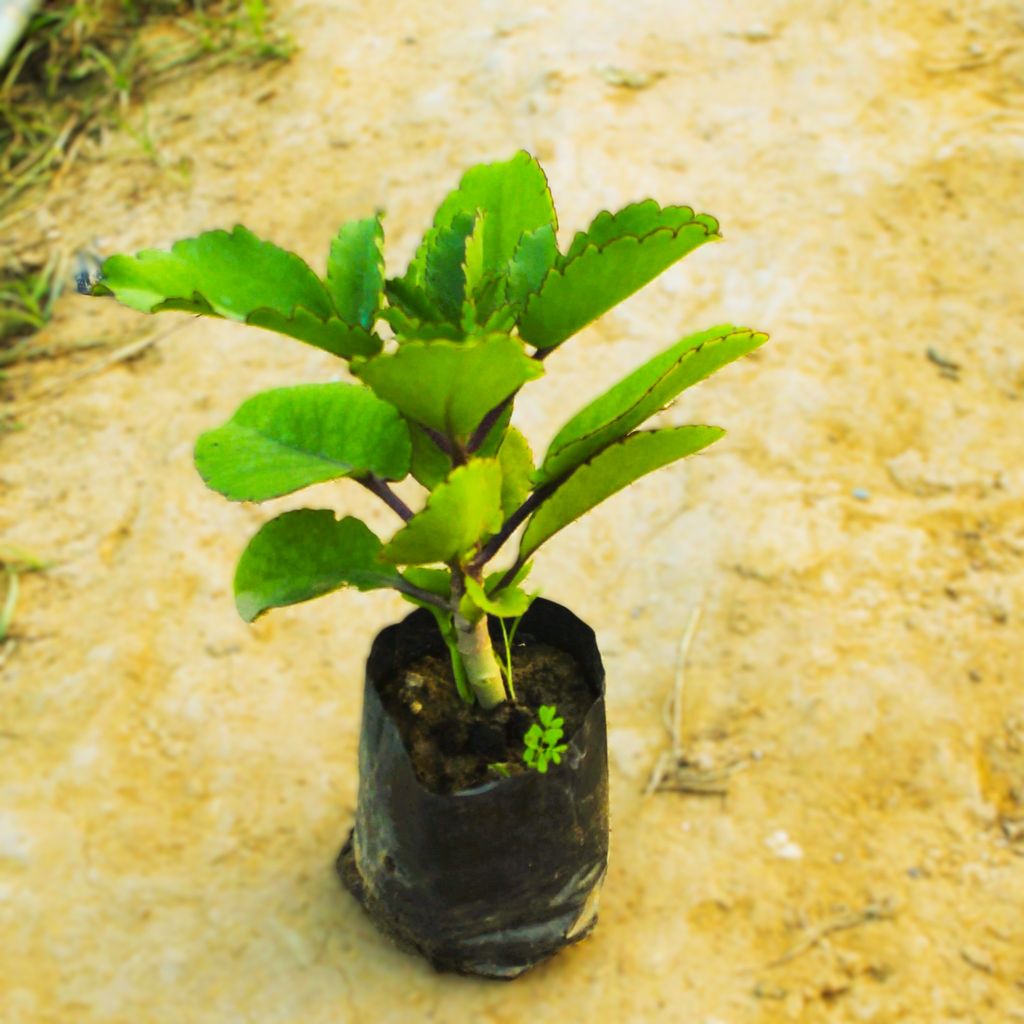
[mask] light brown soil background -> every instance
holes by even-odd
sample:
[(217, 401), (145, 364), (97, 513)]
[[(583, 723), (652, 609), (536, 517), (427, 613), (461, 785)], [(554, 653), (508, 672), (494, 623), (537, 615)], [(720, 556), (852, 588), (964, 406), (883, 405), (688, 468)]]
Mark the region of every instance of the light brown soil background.
[[(392, 595), (341, 594), (243, 626), (229, 596), (234, 560), (260, 520), (308, 496), (256, 508), (230, 505), (204, 489), (190, 464), (193, 439), (262, 387), (332, 378), (339, 365), (319, 352), (257, 330), (167, 315), (158, 321), (68, 295), (50, 332), (55, 341), (177, 328), (143, 354), (50, 395), (44, 391), (96, 357), (23, 367), (11, 379), (24, 430), (2, 438), (0, 538), (58, 560), (51, 572), (24, 578), (15, 639), (0, 676), (0, 1018), (7, 1024), (420, 1021), (546, 1022), (1024, 1021), (1024, 372), (1021, 226), (1024, 209), (1024, 8), (1005, 2), (885, 3), (777, 0), (423, 4), (397, 1), (280, 4), (302, 52), (284, 68), (221, 72), (157, 97), (147, 114), (162, 169), (117, 135), (8, 233), (59, 232), (64, 243), (130, 251), (239, 221), (321, 265), (337, 224), (385, 206), (392, 270), (404, 264), (436, 203), (469, 164), (531, 148), (548, 169), (566, 236), (596, 210), (650, 195), (717, 214), (727, 235), (565, 346), (520, 404), (520, 422), (539, 450), (575, 406), (684, 333), (727, 320), (771, 331), (765, 350), (685, 396), (665, 421), (721, 423), (730, 434), (705, 455), (649, 478), (557, 538), (539, 561), (536, 579), (598, 628), (608, 668), (614, 854), (595, 936), (510, 986), (438, 975), (381, 939), (336, 882), (331, 864), (352, 819), (361, 663), (374, 631), (407, 609)], [(684, 678), (687, 752), (703, 769), (734, 767), (725, 797), (641, 792), (668, 739), (661, 718), (681, 636), (695, 607), (703, 612)], [(323, 485), (309, 500), (367, 516), (383, 532), (397, 524), (353, 484)], [(960, 368), (950, 375), (925, 356), (928, 347)], [(629, 89), (608, 68), (648, 77)]]

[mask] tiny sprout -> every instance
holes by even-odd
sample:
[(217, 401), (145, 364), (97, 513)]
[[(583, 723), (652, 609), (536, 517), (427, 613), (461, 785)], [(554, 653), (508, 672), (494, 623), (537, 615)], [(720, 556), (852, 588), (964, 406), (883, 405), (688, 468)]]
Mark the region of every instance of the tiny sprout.
[(525, 763), (543, 775), (547, 772), (549, 763), (560, 764), (562, 755), (567, 749), (567, 744), (559, 742), (564, 734), (564, 718), (556, 716), (556, 706), (542, 705), (538, 711), (538, 722), (531, 725), (524, 737), (525, 748), (523, 758)]

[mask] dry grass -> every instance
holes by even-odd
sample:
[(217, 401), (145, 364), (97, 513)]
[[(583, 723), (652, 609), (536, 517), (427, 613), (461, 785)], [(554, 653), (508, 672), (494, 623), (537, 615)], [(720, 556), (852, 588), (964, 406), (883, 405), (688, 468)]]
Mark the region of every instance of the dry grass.
[[(46, 0), (0, 71), (0, 226), (9, 228), (41, 189), (53, 187), (81, 155), (83, 145), (110, 127), (126, 128), (147, 152), (153, 149), (144, 130), (140, 133), (127, 119), (133, 104), (145, 98), (147, 92), (197, 68), (286, 58), (292, 51), (292, 43), (269, 25), (264, 0)], [(68, 254), (51, 250), (30, 256), (5, 254), (0, 269), (0, 370), (18, 360), (43, 356), (31, 338), (46, 322), (69, 276)]]

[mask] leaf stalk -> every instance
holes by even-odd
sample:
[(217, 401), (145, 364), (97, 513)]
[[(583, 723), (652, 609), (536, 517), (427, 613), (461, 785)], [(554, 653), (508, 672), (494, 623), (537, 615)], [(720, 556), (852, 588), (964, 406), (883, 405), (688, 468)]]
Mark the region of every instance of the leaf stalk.
[(389, 486), (383, 479), (375, 475), (357, 478), (359, 483), (382, 500), (406, 522), (413, 518), (414, 513), (405, 503)]

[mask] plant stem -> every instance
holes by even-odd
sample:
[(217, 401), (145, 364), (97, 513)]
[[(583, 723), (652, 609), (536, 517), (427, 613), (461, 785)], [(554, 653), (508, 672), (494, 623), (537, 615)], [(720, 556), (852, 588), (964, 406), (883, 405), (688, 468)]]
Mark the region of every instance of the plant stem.
[(445, 643), (448, 650), (453, 672), (455, 678), (457, 691), (464, 702), (472, 704), (474, 697), (474, 692), (470, 686), (456, 640), (453, 635), (443, 634)]
[[(464, 579), (466, 570), (456, 564), (452, 564), (452, 584), (451, 589), (452, 609), (458, 652), (467, 677), (477, 700), (483, 708), (490, 709), (506, 700), (506, 691), (501, 669), (495, 654), (488, 629), (486, 614), (481, 615), (474, 623), (462, 615), (459, 608), (465, 589)], [(476, 570), (473, 579), (480, 577), (480, 571)]]
[(473, 569), (479, 569), (493, 557), (518, 527), (564, 480), (560, 479), (543, 485), (531, 493), (527, 498), (507, 519), (500, 530), (481, 550), (472, 563)]
[(468, 682), (457, 644), (455, 630), (450, 609), (446, 605), (443, 612), (431, 608), (436, 620), (449, 655), (458, 695), (466, 703), (471, 705), (474, 701), (474, 694)]
[(384, 480), (374, 474), (370, 476), (357, 478), (358, 482), (381, 499), (406, 522), (412, 518), (414, 513), (390, 487)]
[(522, 568), (525, 563), (526, 559), (520, 556), (516, 560), (514, 564), (509, 568), (494, 589), (493, 594), (508, 586)]
[(505, 624), (504, 618), (499, 618), (498, 620), (503, 636), (505, 652), (505, 664), (504, 668), (506, 685), (509, 697), (513, 701), (517, 700), (513, 680), (512, 655), (512, 643), (520, 619), (517, 619), (510, 634)]
[(467, 445), (467, 451), (471, 454), (476, 452), (482, 445), (497, 421), (514, 400), (518, 392), (518, 390), (490, 410), (479, 424), (471, 436)]
[(453, 447), (448, 437), (442, 433), (419, 422), (418, 425), (430, 439), (442, 452), (450, 457), (453, 455)]
[(484, 709), (490, 709), (506, 700), (506, 692), (501, 670), (495, 654), (488, 629), (486, 614), (482, 616), (473, 624), (460, 615), (455, 615), (458, 649), (468, 678), (477, 699)]
[(415, 599), (420, 602), (445, 611), (449, 611), (449, 607), (443, 598), (425, 589), (414, 585), (404, 580), (399, 582), (389, 583), (392, 588)]

